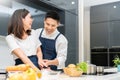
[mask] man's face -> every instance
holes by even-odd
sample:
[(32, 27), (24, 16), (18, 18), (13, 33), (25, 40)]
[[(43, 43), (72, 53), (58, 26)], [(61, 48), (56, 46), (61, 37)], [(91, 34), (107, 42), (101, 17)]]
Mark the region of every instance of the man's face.
[(58, 21), (51, 18), (46, 18), (44, 21), (44, 27), (47, 34), (52, 34), (57, 28), (59, 24), (60, 23), (56, 22)]

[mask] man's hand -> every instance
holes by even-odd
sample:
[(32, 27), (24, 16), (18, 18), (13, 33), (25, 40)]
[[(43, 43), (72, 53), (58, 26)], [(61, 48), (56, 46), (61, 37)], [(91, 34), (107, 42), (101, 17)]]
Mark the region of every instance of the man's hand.
[(52, 65), (53, 65), (52, 62), (52, 60), (50, 60), (44, 59), (43, 61), (47, 66)]
[(38, 60), (38, 63), (40, 67), (41, 68), (45, 67), (43, 66), (48, 67), (48, 65), (42, 60)]

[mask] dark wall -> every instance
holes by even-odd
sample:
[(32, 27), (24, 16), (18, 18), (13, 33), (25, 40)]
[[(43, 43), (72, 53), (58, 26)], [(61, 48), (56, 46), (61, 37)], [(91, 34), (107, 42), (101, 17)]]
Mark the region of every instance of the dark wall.
[(4, 9), (3, 8), (3, 7), (10, 8), (12, 7), (12, 2), (9, 0), (3, 0), (1, 1), (0, 2), (0, 9), (1, 7), (0, 12), (0, 35), (4, 35), (3, 36), (7, 35), (7, 30), (8, 24), (10, 17), (9, 11), (8, 11)]
[(34, 16), (33, 17), (34, 20), (32, 25), (34, 29), (41, 28), (45, 27), (44, 26), (44, 20), (45, 14), (43, 14)]
[(79, 59), (78, 52), (78, 36), (77, 38), (78, 34), (78, 26), (77, 21), (78, 19), (77, 18), (78, 16), (67, 11), (65, 13), (65, 36), (67, 37), (68, 41), (68, 56), (66, 64), (67, 65), (70, 63), (74, 63), (74, 64), (78, 63), (78, 57)]
[(9, 19), (10, 19), (10, 15), (7, 13), (0, 12), (0, 35), (5, 35), (3, 36), (7, 35), (7, 31)]

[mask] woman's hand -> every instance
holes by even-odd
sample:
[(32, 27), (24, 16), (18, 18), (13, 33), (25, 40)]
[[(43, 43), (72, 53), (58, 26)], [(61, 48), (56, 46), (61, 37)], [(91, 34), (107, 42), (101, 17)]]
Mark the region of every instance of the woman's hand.
[(42, 60), (38, 60), (38, 63), (40, 67), (41, 68), (45, 67), (43, 66), (48, 67), (46, 63)]

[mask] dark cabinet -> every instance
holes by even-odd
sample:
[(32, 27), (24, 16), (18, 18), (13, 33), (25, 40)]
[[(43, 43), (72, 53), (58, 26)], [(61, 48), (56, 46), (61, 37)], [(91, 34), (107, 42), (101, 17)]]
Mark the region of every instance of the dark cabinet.
[(92, 50), (94, 48), (113, 48), (120, 47), (120, 21), (110, 21), (108, 22), (103, 22), (95, 23), (91, 24), (90, 30), (90, 34), (91, 38), (90, 37), (91, 42), (91, 46)]
[(105, 4), (104, 6), (99, 6), (91, 7), (90, 9), (90, 13), (91, 23), (99, 22), (103, 21), (107, 21), (108, 19), (108, 15), (109, 11), (108, 13), (108, 8)]
[(107, 53), (108, 49), (106, 48), (99, 48), (95, 49), (91, 49), (91, 60), (92, 64), (94, 64), (98, 66), (108, 66), (109, 64), (108, 65), (109, 61), (108, 52)]
[[(120, 2), (114, 2), (116, 3), (105, 4), (96, 6), (92, 6), (90, 10), (90, 43), (91, 47), (90, 45), (91, 51), (91, 63), (95, 64), (99, 66), (113, 66), (114, 64), (113, 65), (113, 60), (116, 55), (120, 57), (120, 14), (119, 16), (120, 10)], [(103, 49), (107, 49), (107, 51), (99, 52), (101, 51), (98, 51)], [(93, 51), (96, 50), (95, 52)]]
[(108, 46), (108, 29), (109, 23), (103, 22), (101, 23), (97, 23), (91, 24), (90, 30), (91, 34), (90, 33), (91, 37), (90, 40), (91, 38), (91, 46), (92, 50), (94, 48), (107, 48)]
[(108, 9), (108, 13), (109, 17), (108, 15), (108, 20), (112, 21), (115, 20), (120, 20), (120, 14), (119, 16), (120, 12), (120, 2), (114, 2), (116, 3), (112, 3), (107, 5)]
[(109, 48), (113, 48), (120, 47), (120, 21), (112, 21), (111, 23), (110, 21), (109, 30)]
[(98, 66), (108, 66), (108, 53), (92, 53), (91, 56), (92, 57), (91, 60), (92, 64), (94, 64)]
[(119, 16), (120, 10), (120, 2), (114, 2), (116, 3), (105, 4), (96, 6), (92, 6), (90, 9), (90, 13), (91, 23), (101, 22), (108, 21), (116, 20), (120, 20), (120, 14)]

